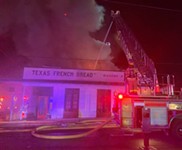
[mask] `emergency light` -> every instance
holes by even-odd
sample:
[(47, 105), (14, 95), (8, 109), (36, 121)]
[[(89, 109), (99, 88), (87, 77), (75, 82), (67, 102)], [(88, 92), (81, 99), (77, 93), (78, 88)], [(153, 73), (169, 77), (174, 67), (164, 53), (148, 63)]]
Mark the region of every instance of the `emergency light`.
[(28, 99), (28, 96), (24, 96), (23, 99), (25, 101), (29, 100)]
[(123, 93), (122, 93), (119, 91), (115, 91), (114, 94), (115, 100), (122, 100), (124, 98)]
[(118, 93), (117, 98), (120, 100), (124, 99), (123, 98), (123, 94), (122, 93)]
[(4, 101), (4, 97), (0, 97), (0, 102), (3, 102)]

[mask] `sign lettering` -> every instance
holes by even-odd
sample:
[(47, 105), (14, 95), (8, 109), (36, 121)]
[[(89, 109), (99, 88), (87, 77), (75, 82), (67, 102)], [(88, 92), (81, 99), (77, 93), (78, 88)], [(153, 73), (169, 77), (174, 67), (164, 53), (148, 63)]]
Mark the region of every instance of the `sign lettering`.
[(85, 81), (104, 82), (110, 82), (123, 83), (124, 81), (124, 72), (108, 71), (104, 71), (86, 70), (66, 69), (61, 69), (43, 68), (32, 68), (26, 67), (25, 69), (24, 67), (23, 79), (38, 80), (56, 80), (75, 81)]

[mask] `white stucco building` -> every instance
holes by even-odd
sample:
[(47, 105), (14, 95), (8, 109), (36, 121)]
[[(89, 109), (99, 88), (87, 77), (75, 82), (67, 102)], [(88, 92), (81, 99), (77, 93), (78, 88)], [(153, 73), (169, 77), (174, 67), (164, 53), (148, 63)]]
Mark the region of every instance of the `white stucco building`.
[[(112, 115), (111, 113), (113, 102), (113, 96), (114, 91), (125, 91), (124, 80), (124, 72), (114, 71), (99, 71), (91, 70), (69, 69), (45, 68), (35, 68), (28, 67), (24, 68), (22, 80), (16, 81), (2, 81), (0, 84), (0, 95), (3, 99), (2, 106), (0, 110), (1, 114), (1, 119), (12, 120), (26, 119), (35, 120), (57, 119), (66, 118), (83, 118), (108, 117)], [(6, 114), (5, 116), (2, 114)]]

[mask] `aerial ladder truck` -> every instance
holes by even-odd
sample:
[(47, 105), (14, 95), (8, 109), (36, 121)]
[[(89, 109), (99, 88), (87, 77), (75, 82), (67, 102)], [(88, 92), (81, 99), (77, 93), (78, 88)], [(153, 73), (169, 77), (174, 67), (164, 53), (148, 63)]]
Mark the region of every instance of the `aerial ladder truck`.
[(170, 133), (174, 136), (182, 139), (182, 98), (174, 96), (174, 76), (166, 75), (166, 85), (160, 87), (158, 81), (157, 72), (153, 61), (147, 55), (133, 34), (120, 15), (120, 11), (113, 12), (112, 10), (111, 15), (115, 24), (117, 32), (117, 42), (124, 52), (125, 55), (128, 62), (128, 67), (125, 72), (125, 79), (126, 89), (124, 93), (119, 92), (115, 93), (115, 97), (113, 109), (113, 113), (118, 113), (118, 119), (121, 127), (124, 128), (132, 128), (130, 129), (140, 128), (145, 131), (162, 130), (169, 131), (166, 133)]

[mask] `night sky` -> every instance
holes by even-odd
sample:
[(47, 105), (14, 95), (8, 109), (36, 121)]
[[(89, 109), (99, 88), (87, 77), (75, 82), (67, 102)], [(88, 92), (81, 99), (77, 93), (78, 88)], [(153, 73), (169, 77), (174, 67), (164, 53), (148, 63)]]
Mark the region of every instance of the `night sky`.
[[(98, 4), (104, 5), (106, 11), (105, 20), (106, 21), (104, 27), (100, 31), (99, 35), (104, 33), (107, 29), (110, 21), (109, 18), (111, 10), (120, 10), (122, 18), (124, 19), (126, 24), (127, 24), (134, 34), (136, 38), (143, 48), (149, 57), (154, 61), (159, 77), (164, 74), (174, 74), (175, 76), (176, 87), (179, 88), (182, 84), (182, 2), (176, 0), (172, 1), (162, 0), (105, 0), (98, 0)], [(112, 45), (112, 50), (114, 57), (113, 61), (119, 66), (123, 66), (123, 64), (128, 65), (124, 63), (125, 59), (123, 56), (122, 50), (115, 44)], [(108, 39), (114, 43), (111, 38), (112, 38), (114, 33), (114, 28)]]

